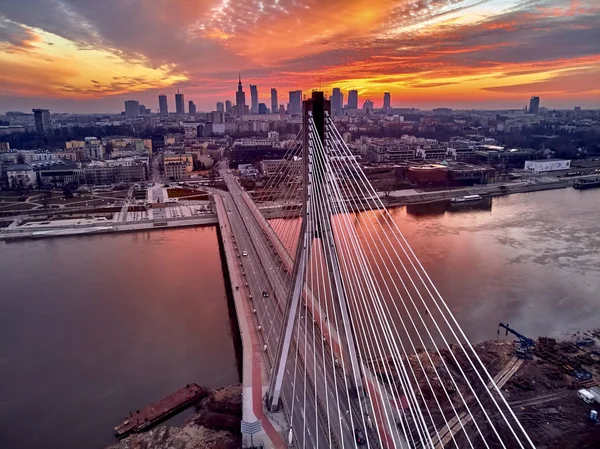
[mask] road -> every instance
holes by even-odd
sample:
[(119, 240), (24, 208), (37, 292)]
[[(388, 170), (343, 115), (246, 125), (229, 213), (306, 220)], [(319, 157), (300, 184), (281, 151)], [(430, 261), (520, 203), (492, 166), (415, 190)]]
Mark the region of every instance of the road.
[[(348, 395), (343, 381), (334, 369), (331, 354), (328, 349), (324, 357), (319, 348), (319, 343), (313, 345), (313, 333), (309, 330), (306, 336), (301, 326), (299, 337), (302, 358), (306, 360), (306, 398), (304, 397), (305, 369), (304, 364), (299, 359), (296, 370), (296, 394), (293, 398), (293, 356), (287, 368), (282, 391), (282, 400), (288, 419), (292, 418), (292, 426), (298, 447), (329, 447), (327, 423), (327, 406), (329, 410), (329, 421), (338, 447), (350, 447), (355, 446), (353, 431), (346, 416), (339, 417), (338, 404), (342, 415), (347, 415), (352, 410), (356, 428), (361, 420), (354, 408), (349, 406)], [(248, 255), (242, 258), (243, 267), (259, 321), (262, 326), (269, 360), (273, 361), (276, 355), (283, 318), (284, 305), (288, 290), (285, 271), (274, 250), (242, 197), (243, 192), (232, 175), (222, 169), (222, 175), (229, 188), (229, 195), (224, 196), (233, 232), (239, 252), (247, 251)], [(317, 328), (314, 338), (315, 343), (322, 340)], [(304, 356), (304, 338), (308, 339), (306, 358)], [(269, 298), (263, 298), (262, 291), (269, 292)], [(296, 354), (294, 344), (289, 354)], [(318, 399), (315, 401), (315, 386)]]

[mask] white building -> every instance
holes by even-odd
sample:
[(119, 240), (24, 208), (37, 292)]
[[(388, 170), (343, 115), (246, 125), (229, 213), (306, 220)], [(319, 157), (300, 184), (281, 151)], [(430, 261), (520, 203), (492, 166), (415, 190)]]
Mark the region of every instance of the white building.
[(14, 189), (21, 188), (33, 188), (36, 183), (36, 175), (32, 167), (28, 164), (17, 164), (7, 167), (7, 176), (8, 182), (10, 187)]
[(93, 160), (103, 160), (104, 158), (105, 150), (101, 140), (95, 137), (87, 137), (84, 139), (85, 145), (85, 152), (86, 158)]

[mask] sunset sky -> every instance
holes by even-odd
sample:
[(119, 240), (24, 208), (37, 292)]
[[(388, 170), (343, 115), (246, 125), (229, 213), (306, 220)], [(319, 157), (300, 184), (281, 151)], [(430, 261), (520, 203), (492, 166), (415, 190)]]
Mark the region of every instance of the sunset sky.
[(126, 0), (0, 0), (0, 112), (46, 106), (54, 112), (114, 112), (123, 110), (123, 100), (134, 98), (153, 110), (158, 109), (158, 93), (168, 94), (170, 110), (174, 110), (174, 94), (179, 87), (187, 101), (193, 99), (200, 110), (214, 110), (216, 101), (234, 100), (240, 70), (249, 104), (249, 84), (258, 84), (260, 100), (269, 105), (270, 87), (278, 88), (280, 103), (288, 103), (288, 90), (322, 88), (340, 87), (343, 91), (359, 89), (359, 106), (369, 97), (380, 108), (384, 91), (391, 91), (393, 107), (522, 108), (533, 94), (541, 96), (541, 105), (552, 108), (600, 108), (600, 0)]

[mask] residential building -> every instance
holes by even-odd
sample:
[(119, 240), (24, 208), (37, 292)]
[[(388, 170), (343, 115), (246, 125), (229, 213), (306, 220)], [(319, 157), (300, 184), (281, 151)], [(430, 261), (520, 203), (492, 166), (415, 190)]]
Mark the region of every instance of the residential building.
[(540, 98), (536, 96), (532, 96), (530, 100), (529, 107), (529, 111), (527, 111), (531, 114), (538, 114), (539, 110)]
[(300, 115), (302, 112), (302, 90), (297, 90), (295, 91), (290, 91), (289, 96), (288, 113), (292, 115)]
[(363, 106), (363, 110), (370, 111), (372, 111), (374, 108), (374, 104), (372, 100), (368, 99), (364, 102)]
[(179, 93), (179, 88), (176, 94), (175, 93), (176, 113), (179, 115), (183, 115), (185, 114), (184, 95), (181, 93)]
[(214, 123), (223, 123), (224, 121), (224, 113), (221, 111), (214, 111), (210, 113), (209, 113), (207, 118), (209, 122)]
[(190, 100), (188, 104), (188, 114), (191, 116), (195, 116), (197, 112), (196, 110), (196, 106), (192, 100)]
[(341, 88), (333, 88), (333, 91), (330, 99), (331, 103), (331, 109), (333, 114), (340, 113), (343, 109), (343, 94), (340, 89)]
[(105, 151), (104, 146), (101, 140), (95, 137), (86, 137), (84, 140), (84, 148), (86, 159), (91, 160), (104, 160)]
[(251, 114), (258, 114), (258, 95), (257, 86), (255, 85), (250, 85), (251, 101)]
[(350, 109), (358, 109), (358, 91), (356, 90), (350, 90), (348, 93), (348, 99), (347, 108)]
[(163, 161), (165, 165), (175, 163), (183, 163), (185, 167), (186, 172), (193, 172), (193, 154), (189, 153), (181, 154), (174, 154), (163, 154)]
[(383, 109), (386, 110), (390, 110), (391, 108), (391, 96), (390, 92), (384, 92), (383, 103)]
[(216, 105), (216, 111), (219, 112), (225, 112), (224, 106), (223, 102), (217, 102)]
[(124, 102), (125, 110), (125, 115), (130, 118), (134, 118), (139, 116), (139, 112), (140, 108), (139, 102), (135, 100), (127, 100)]
[(271, 88), (271, 111), (272, 113), (276, 113), (278, 110), (278, 100), (277, 91), (275, 88)]
[(165, 175), (167, 179), (172, 180), (182, 179), (186, 177), (187, 173), (186, 168), (186, 164), (182, 162), (171, 162), (169, 163), (165, 163), (164, 167), (165, 169)]
[(182, 122), (182, 125), (184, 130), (184, 134), (186, 138), (194, 138), (198, 136), (198, 129), (199, 123), (197, 122)]
[(275, 131), (269, 131), (268, 134), (268, 140), (272, 141), (279, 142), (279, 132)]
[(167, 96), (163, 94), (162, 94), (158, 96), (159, 102), (159, 112), (161, 116), (167, 116), (168, 114), (168, 105)]
[(294, 160), (282, 159), (275, 160), (262, 160), (260, 163), (261, 171), (264, 176), (271, 176), (282, 172), (282, 170), (288, 171), (288, 169), (290, 173), (299, 173), (302, 166), (302, 163), (301, 159)]
[(36, 132), (40, 134), (44, 134), (49, 133), (52, 127), (50, 115), (50, 111), (47, 109), (31, 109), (34, 114), (34, 120), (35, 124)]

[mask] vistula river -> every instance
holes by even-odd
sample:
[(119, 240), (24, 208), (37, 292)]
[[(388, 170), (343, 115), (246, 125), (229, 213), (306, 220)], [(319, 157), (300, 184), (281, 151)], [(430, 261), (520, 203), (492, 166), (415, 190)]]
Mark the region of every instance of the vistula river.
[[(23, 449), (49, 447), (74, 448), (101, 448), (113, 442), (112, 427), (133, 410), (192, 381), (212, 388), (239, 382), (215, 227), (18, 242), (0, 245), (0, 449)], [(542, 335), (565, 337), (577, 331), (600, 327), (600, 190), (563, 189), (500, 197), (473, 207), (451, 208), (445, 203), (396, 208), (392, 215), (472, 342), (496, 337), (497, 323), (502, 320), (532, 338)], [(357, 226), (369, 225), (358, 216)]]

